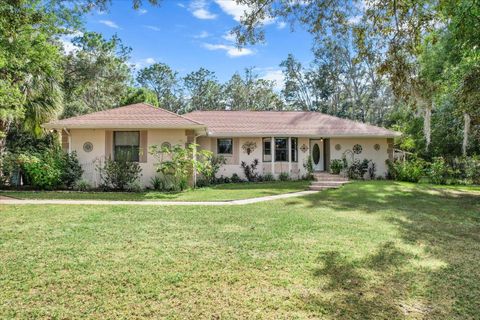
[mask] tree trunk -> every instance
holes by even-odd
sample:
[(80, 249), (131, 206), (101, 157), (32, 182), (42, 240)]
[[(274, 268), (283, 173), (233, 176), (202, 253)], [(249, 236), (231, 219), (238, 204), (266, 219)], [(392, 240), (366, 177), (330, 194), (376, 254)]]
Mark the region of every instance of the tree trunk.
[(5, 152), (6, 146), (6, 139), (10, 124), (9, 122), (3, 121), (0, 120), (0, 180), (2, 180), (3, 172), (3, 156)]
[(3, 155), (5, 151), (6, 145), (6, 137), (9, 130), (10, 124), (9, 122), (0, 120), (0, 155)]
[(462, 153), (465, 157), (467, 153), (468, 141), (468, 136), (470, 129), (471, 118), (470, 117), (467, 113), (464, 113), (464, 123), (463, 134)]
[(431, 114), (433, 107), (433, 101), (431, 105), (429, 105), (427, 104), (425, 108), (424, 121), (424, 134), (426, 142), (426, 151), (428, 151), (430, 143), (431, 143)]

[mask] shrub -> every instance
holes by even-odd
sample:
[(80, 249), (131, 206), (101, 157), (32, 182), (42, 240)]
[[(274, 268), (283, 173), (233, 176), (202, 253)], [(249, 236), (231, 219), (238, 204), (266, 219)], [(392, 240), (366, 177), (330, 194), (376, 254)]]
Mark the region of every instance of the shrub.
[(282, 181), (289, 181), (290, 179), (290, 175), (286, 172), (281, 172), (279, 175), (279, 180)]
[(313, 164), (311, 157), (307, 157), (307, 158), (303, 165), (307, 172), (306, 176), (307, 180), (313, 180), (314, 174), (313, 176), (314, 171)]
[(161, 190), (162, 188), (162, 182), (161, 178), (157, 175), (151, 177), (150, 182), (152, 189), (157, 190)]
[(72, 188), (77, 180), (81, 178), (83, 171), (77, 159), (76, 153), (69, 154), (64, 152), (59, 148), (52, 147), (41, 152), (26, 152), (18, 154), (7, 152), (2, 156), (2, 171), (0, 184), (8, 184), (18, 186), (20, 185), (20, 178), (22, 175), (24, 184), (31, 184), (33, 187), (41, 189), (52, 189), (64, 186), (68, 188)]
[(375, 179), (376, 175), (376, 164), (371, 160), (369, 161), (368, 170), (368, 175), (371, 180)]
[[(162, 173), (165, 177), (169, 176), (172, 177), (175, 185), (175, 189), (182, 191), (187, 188), (189, 179), (194, 169), (195, 169), (206, 179), (211, 182), (217, 173), (222, 161), (220, 158), (214, 159), (212, 152), (205, 150), (196, 151), (198, 145), (194, 144), (190, 144), (186, 147), (176, 145), (170, 148), (156, 146), (158, 145), (151, 146), (149, 152), (159, 161), (156, 165), (157, 171)], [(194, 160), (194, 156), (195, 152), (197, 160)]]
[[(155, 145), (150, 147), (150, 153), (160, 161), (156, 164), (158, 173), (159, 172), (166, 176), (172, 176), (174, 179), (175, 189), (182, 191), (188, 187), (188, 180), (192, 172), (195, 165), (195, 162), (193, 158), (194, 150), (196, 146), (192, 144), (185, 148), (179, 145), (175, 145), (170, 148), (161, 148)], [(168, 156), (170, 159), (165, 160), (163, 156)]]
[(258, 159), (254, 159), (250, 165), (247, 165), (246, 162), (242, 161), (241, 164), (241, 166), (244, 172), (244, 174), (248, 181), (252, 182), (257, 181), (259, 175), (258, 174), (256, 171), (256, 169), (259, 163), (259, 161)]
[(266, 173), (263, 177), (263, 181), (269, 182), (270, 181), (275, 181), (275, 176), (271, 173), (270, 172)]
[(453, 177), (451, 178), (455, 179), (455, 183), (472, 184), (470, 183), (476, 184), (480, 184), (480, 158), (477, 156), (470, 157), (461, 157), (454, 160), (452, 164)]
[(386, 162), (389, 169), (388, 176), (392, 179), (400, 181), (414, 182), (418, 182), (424, 174), (424, 169), (425, 165), (424, 161), (417, 159), (411, 159), (413, 160), (401, 161), (393, 162), (389, 160)]
[(480, 184), (480, 159), (477, 155), (472, 157), (466, 158), (462, 161), (464, 161), (464, 168), (465, 176), (467, 180), (474, 184)]
[(347, 174), (350, 179), (363, 179), (365, 175), (365, 174), (368, 170), (369, 165), (370, 161), (366, 159), (362, 161), (358, 160), (353, 161), (351, 165), (347, 168)]
[(344, 168), (344, 164), (342, 160), (338, 159), (334, 159), (330, 161), (330, 172), (333, 174), (340, 174), (341, 170)]
[(201, 157), (197, 156), (197, 170), (199, 174), (204, 178), (202, 179), (197, 179), (197, 185), (200, 180), (204, 180), (200, 182), (207, 185), (215, 182), (215, 177), (219, 170), (221, 166), (226, 163), (226, 159), (222, 156), (215, 156), (209, 151), (205, 151), (199, 156)]
[(56, 158), (49, 156), (48, 153), (41, 155), (29, 155), (25, 154), (19, 155), (18, 160), (27, 177), (28, 180), (33, 187), (41, 189), (52, 189), (61, 184), (62, 171)]
[(453, 174), (453, 170), (445, 161), (442, 157), (436, 157), (429, 167), (426, 171), (428, 177), (431, 183), (438, 184), (447, 184), (448, 180)]
[(82, 179), (77, 181), (76, 181), (74, 186), (74, 190), (81, 191), (87, 191), (91, 189), (91, 187), (88, 181)]
[(133, 181), (135, 182), (131, 182), (126, 185), (125, 190), (129, 192), (141, 192), (142, 190), (142, 188), (138, 181)]
[(18, 156), (14, 154), (7, 151), (4, 154), (0, 155), (0, 187), (5, 186), (10, 186), (12, 185), (17, 186), (20, 184), (21, 168), (21, 164), (19, 161)]
[(170, 192), (175, 191), (179, 191), (178, 184), (177, 186), (176, 181), (174, 177), (170, 175), (164, 175), (163, 173), (159, 172), (156, 176), (151, 178), (151, 183), (153, 188), (158, 191)]
[(70, 153), (64, 153), (61, 163), (61, 172), (62, 170), (61, 179), (62, 183), (68, 188), (72, 188), (79, 179), (81, 179), (83, 172), (83, 170), (78, 160), (76, 152)]
[(234, 173), (230, 179), (232, 183), (236, 183), (243, 182), (243, 180), (237, 175), (239, 174)]
[(102, 187), (107, 190), (125, 190), (129, 184), (136, 183), (139, 178), (141, 174), (141, 168), (139, 164), (135, 162), (131, 162), (124, 160), (120, 160), (114, 161), (110, 159), (107, 159), (104, 164), (103, 168), (101, 167), (97, 167), (98, 172), (99, 171), (102, 182)]

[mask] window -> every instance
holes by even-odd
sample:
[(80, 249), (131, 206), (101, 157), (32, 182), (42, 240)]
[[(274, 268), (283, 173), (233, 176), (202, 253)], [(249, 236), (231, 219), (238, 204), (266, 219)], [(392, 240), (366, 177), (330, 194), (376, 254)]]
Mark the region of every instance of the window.
[(272, 157), (271, 154), (271, 138), (263, 138), (263, 162), (271, 162)]
[(298, 162), (298, 138), (291, 138), (291, 161), (294, 162)]
[(217, 139), (217, 153), (220, 154), (232, 154), (233, 147), (232, 149), (233, 142), (231, 138), (229, 139)]
[(140, 135), (138, 131), (114, 131), (114, 160), (122, 160), (135, 162), (139, 162), (139, 145)]
[(275, 138), (275, 161), (288, 161), (288, 149), (287, 145), (288, 139), (286, 138)]

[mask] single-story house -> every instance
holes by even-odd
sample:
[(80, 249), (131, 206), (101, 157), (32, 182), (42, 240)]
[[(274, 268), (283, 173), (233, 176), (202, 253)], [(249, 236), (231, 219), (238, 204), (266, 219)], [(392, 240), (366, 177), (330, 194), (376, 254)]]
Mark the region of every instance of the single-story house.
[(106, 158), (114, 159), (128, 151), (132, 161), (138, 161), (142, 169), (141, 185), (150, 186), (150, 180), (156, 173), (155, 167), (156, 159), (148, 153), (149, 145), (169, 146), (196, 143), (202, 149), (206, 149), (225, 157), (227, 163), (221, 167), (218, 176), (230, 177), (235, 173), (244, 178), (243, 170), (240, 165), (242, 161), (249, 164), (256, 158), (259, 162), (257, 169), (260, 174), (272, 173), (276, 176), (283, 172), (289, 173), (292, 178), (299, 178), (307, 173), (304, 165), (310, 157), (315, 171), (327, 171), (332, 159), (370, 159), (376, 164), (376, 176), (384, 176), (387, 170), (385, 160), (393, 158), (393, 139), (400, 133), (383, 128), (315, 112), (285, 111), (197, 111), (181, 115), (143, 103), (140, 103), (51, 122), (43, 126), (48, 129), (54, 129), (61, 133), (62, 145), (65, 151), (76, 151), (78, 158), (84, 169), (84, 178), (93, 185), (99, 185), (99, 176), (95, 167)]

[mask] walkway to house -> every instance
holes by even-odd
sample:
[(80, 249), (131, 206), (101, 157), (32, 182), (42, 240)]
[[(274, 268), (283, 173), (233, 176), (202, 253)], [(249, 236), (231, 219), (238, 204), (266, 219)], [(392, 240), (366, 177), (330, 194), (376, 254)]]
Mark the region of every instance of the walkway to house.
[(312, 194), (318, 191), (299, 191), (301, 192), (296, 192), (270, 196), (259, 197), (246, 199), (227, 201), (191, 201), (193, 202), (185, 201), (132, 201), (110, 200), (75, 200), (53, 199), (16, 199), (2, 196), (0, 199), (0, 204), (9, 205), (22, 205), (26, 204), (45, 205), (50, 205), (55, 204), (64, 205), (164, 205), (168, 206), (175, 205), (179, 206), (198, 205), (218, 206), (239, 205), (251, 204), (255, 203), (301, 196)]

